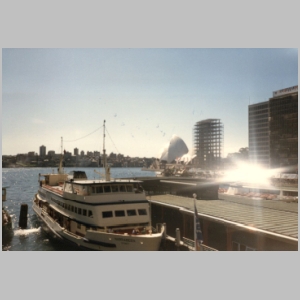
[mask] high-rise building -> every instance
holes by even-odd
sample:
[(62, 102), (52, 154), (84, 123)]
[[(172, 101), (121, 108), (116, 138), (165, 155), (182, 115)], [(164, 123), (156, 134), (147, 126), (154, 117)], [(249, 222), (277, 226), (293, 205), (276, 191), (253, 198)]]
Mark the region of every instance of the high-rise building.
[(297, 168), (298, 162), (298, 86), (287, 88), (273, 92), (273, 97), (268, 100), (268, 101), (250, 105), (248, 109), (249, 135), (249, 158), (250, 162), (259, 164), (263, 166), (271, 168), (288, 167)]
[(197, 122), (194, 127), (194, 145), (196, 157), (194, 161), (200, 168), (209, 169), (216, 169), (220, 168), (223, 148), (223, 125), (219, 119), (207, 119), (202, 121)]
[(253, 164), (257, 164), (268, 169), (270, 165), (269, 128), (269, 103), (267, 100), (266, 102), (256, 103), (258, 104), (249, 105), (248, 114), (248, 129), (249, 161)]
[(298, 166), (298, 86), (294, 86), (289, 88), (273, 92), (273, 97), (269, 99), (269, 118), (270, 140), (270, 167), (273, 168)]
[(46, 156), (46, 148), (43, 144), (41, 147), (40, 145), (40, 156), (42, 157)]
[(74, 148), (74, 156), (78, 156), (79, 154), (79, 149), (78, 148)]

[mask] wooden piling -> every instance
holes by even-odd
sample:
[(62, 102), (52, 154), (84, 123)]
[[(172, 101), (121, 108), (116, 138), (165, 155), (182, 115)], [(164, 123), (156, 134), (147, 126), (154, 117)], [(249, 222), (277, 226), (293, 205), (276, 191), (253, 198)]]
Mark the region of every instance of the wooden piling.
[(19, 219), (19, 226), (22, 230), (23, 229), (27, 228), (27, 221), (28, 209), (28, 205), (26, 204), (21, 204), (21, 207)]

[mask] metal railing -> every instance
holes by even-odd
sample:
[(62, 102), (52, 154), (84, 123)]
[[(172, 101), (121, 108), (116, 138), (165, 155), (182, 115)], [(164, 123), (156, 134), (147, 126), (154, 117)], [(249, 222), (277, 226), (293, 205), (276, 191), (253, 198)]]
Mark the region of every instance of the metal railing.
[[(188, 247), (190, 250), (195, 251), (195, 241), (184, 237), (182, 239), (184, 245)], [(219, 251), (215, 249), (205, 245), (201, 244), (201, 251)]]

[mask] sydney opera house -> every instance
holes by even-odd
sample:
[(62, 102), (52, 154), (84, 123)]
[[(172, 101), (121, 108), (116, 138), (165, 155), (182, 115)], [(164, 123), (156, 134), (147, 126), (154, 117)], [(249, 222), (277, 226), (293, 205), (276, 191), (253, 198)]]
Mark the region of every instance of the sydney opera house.
[(173, 135), (169, 143), (162, 149), (160, 157), (160, 161), (165, 161), (168, 163), (178, 163), (183, 162), (186, 164), (190, 162), (196, 155), (194, 155), (194, 150), (192, 149), (189, 150), (185, 142), (179, 137), (175, 135)]

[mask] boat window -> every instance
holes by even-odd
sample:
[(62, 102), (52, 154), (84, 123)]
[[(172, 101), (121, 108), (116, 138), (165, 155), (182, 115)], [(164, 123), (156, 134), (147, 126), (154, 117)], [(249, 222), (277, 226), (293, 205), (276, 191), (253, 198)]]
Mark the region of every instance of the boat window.
[(136, 210), (132, 209), (133, 210), (127, 210), (127, 216), (135, 216), (136, 214)]
[(113, 216), (112, 211), (105, 211), (103, 212), (102, 213), (102, 217), (105, 218), (109, 218)]
[(77, 207), (74, 207), (74, 212), (77, 213)]
[(104, 188), (104, 192), (106, 193), (110, 193), (111, 191), (111, 187), (109, 185), (105, 185)]
[(74, 206), (71, 206), (71, 211), (74, 212)]
[(146, 209), (138, 209), (138, 214), (141, 215), (147, 215), (147, 213)]
[(97, 186), (92, 188), (93, 193), (103, 193), (103, 187), (101, 186)]
[(82, 209), (80, 208), (78, 208), (78, 214), (82, 214)]
[(127, 188), (127, 192), (132, 192), (133, 190), (133, 189), (132, 185), (127, 185), (126, 188)]
[(119, 190), (118, 191), (118, 186), (117, 185), (113, 185), (111, 186), (112, 192), (118, 192)]
[(91, 210), (89, 210), (88, 213), (88, 217), (93, 217), (93, 214)]
[(85, 209), (83, 209), (83, 216), (86, 216), (87, 214), (87, 210)]
[(122, 192), (126, 192), (126, 188), (125, 185), (120, 185), (119, 187), (119, 191)]
[(119, 210), (115, 211), (115, 216), (117, 217), (121, 217), (125, 216), (125, 211), (123, 210)]

